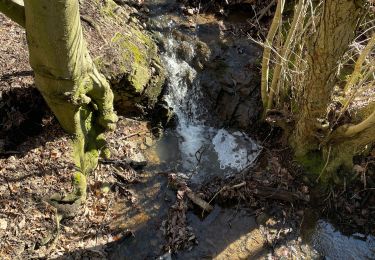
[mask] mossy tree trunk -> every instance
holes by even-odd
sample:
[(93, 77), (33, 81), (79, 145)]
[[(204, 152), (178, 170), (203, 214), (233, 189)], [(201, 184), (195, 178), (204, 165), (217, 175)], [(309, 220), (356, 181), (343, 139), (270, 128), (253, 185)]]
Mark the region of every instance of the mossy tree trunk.
[(30, 63), (35, 75), (35, 82), (37, 87), (62, 126), (68, 133), (73, 134), (74, 159), (79, 171), (75, 175), (74, 183), (77, 189), (77, 195), (83, 198), (85, 197), (85, 187), (79, 184), (85, 183), (86, 175), (96, 167), (100, 151), (108, 155), (108, 151), (105, 146), (105, 142), (103, 132), (107, 129), (114, 129), (117, 118), (113, 110), (113, 95), (108, 82), (97, 70), (90, 56), (84, 39), (80, 20), (78, 0), (28, 0), (23, 4), (18, 0), (0, 0), (0, 10), (26, 29), (30, 59)]

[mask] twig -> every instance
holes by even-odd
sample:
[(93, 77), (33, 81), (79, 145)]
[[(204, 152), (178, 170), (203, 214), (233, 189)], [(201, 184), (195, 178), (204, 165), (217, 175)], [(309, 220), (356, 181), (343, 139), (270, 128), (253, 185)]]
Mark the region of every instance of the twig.
[(170, 186), (178, 191), (179, 190), (185, 191), (186, 196), (194, 203), (203, 209), (203, 211), (210, 212), (214, 209), (213, 208), (212, 206), (197, 195), (188, 187), (185, 181), (179, 180), (176, 174), (174, 173), (173, 173), (168, 176), (168, 178)]
[(365, 191), (371, 190), (375, 190), (375, 188), (367, 188), (362, 190), (361, 190), (355, 193), (351, 198), (352, 199), (357, 195), (362, 192)]
[[(227, 189), (227, 188), (229, 187), (225, 186), (223, 187), (219, 190), (219, 191), (215, 193), (213, 197), (212, 197), (208, 203), (211, 204), (211, 203), (222, 191)], [(240, 183), (232, 186), (230, 187), (229, 188), (230, 189), (234, 189), (242, 187), (246, 185), (246, 181), (244, 181)], [(204, 212), (203, 210), (202, 215)]]
[(264, 8), (263, 9), (259, 11), (259, 16), (256, 17), (257, 20), (261, 20), (263, 17), (271, 8), (275, 3), (275, 0), (272, 0), (269, 5)]
[(86, 15), (80, 15), (81, 20), (85, 21), (86, 22), (98, 32), (99, 37), (103, 40), (106, 45), (108, 44), (107, 40), (104, 38), (101, 32), (101, 29), (100, 28), (93, 19), (90, 19), (92, 18)]
[(234, 189), (242, 187), (246, 185), (246, 181), (244, 181), (240, 183), (232, 186), (231, 189)]
[(278, 200), (290, 202), (292, 203), (299, 200), (308, 201), (309, 201), (309, 199), (300, 195), (296, 193), (285, 190), (282, 190), (278, 188), (262, 187), (257, 187), (259, 188), (254, 189), (254, 195), (257, 196), (264, 198), (268, 198)]
[(10, 185), (10, 183), (7, 177), (5, 176), (2, 177), (6, 180), (8, 189), (9, 189), (10, 195), (13, 196), (13, 191)]
[(132, 137), (137, 135), (141, 135), (147, 132), (144, 131), (141, 131), (136, 133), (130, 134), (120, 139), (124, 140)]
[(316, 182), (318, 182), (325, 170), (328, 165), (330, 157), (331, 149), (332, 146), (329, 146), (329, 149), (327, 159), (325, 164), (321, 172), (316, 180)]

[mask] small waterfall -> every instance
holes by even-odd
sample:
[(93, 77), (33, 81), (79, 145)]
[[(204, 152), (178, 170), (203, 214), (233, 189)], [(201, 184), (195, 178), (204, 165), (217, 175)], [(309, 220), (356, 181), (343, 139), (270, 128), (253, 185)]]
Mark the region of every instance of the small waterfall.
[[(188, 172), (192, 182), (200, 182), (204, 179), (212, 175), (220, 175), (229, 176), (239, 171), (252, 164), (260, 153), (261, 147), (245, 134), (239, 131), (231, 132), (225, 129), (217, 129), (207, 124), (205, 118), (210, 117), (210, 112), (204, 107), (205, 101), (201, 91), (197, 73), (187, 62), (178, 58), (176, 54), (179, 43), (170, 36), (166, 41), (165, 47), (165, 51), (162, 56), (163, 61), (168, 73), (168, 93), (165, 99), (173, 109), (178, 119), (178, 123), (176, 130), (182, 169), (184, 172)], [(190, 53), (194, 56), (194, 50), (193, 46), (188, 46), (192, 49)], [(188, 56), (189, 60), (193, 58)]]

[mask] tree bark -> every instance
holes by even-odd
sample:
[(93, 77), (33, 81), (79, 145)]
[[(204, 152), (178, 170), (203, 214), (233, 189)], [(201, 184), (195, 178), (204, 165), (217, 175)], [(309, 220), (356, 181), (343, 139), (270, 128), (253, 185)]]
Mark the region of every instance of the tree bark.
[(113, 111), (113, 95), (108, 82), (97, 70), (88, 52), (83, 36), (80, 20), (78, 0), (27, 0), (25, 4), (26, 27), (30, 58), (30, 62), (35, 74), (35, 84), (56, 116), (62, 126), (67, 132), (75, 135), (74, 142), (74, 158), (81, 171), (86, 174), (95, 168), (98, 160), (98, 150), (103, 149), (104, 139), (102, 134), (105, 129), (113, 129), (117, 118)]
[(319, 140), (316, 136), (322, 128), (321, 123), (326, 117), (327, 109), (331, 96), (335, 81), (335, 74), (339, 61), (354, 38), (356, 29), (363, 12), (361, 1), (351, 0), (325, 0), (323, 8), (323, 12), (318, 27), (316, 35), (310, 40), (308, 40), (308, 53), (307, 58), (308, 68), (302, 93), (299, 102), (302, 111), (297, 122), (295, 134), (291, 141), (296, 153), (297, 157), (304, 156), (310, 151), (319, 149)]
[(325, 170), (326, 175), (323, 175), (323, 182), (335, 176), (331, 174), (334, 173), (341, 167), (345, 169), (350, 171), (353, 166), (353, 156), (360, 153), (364, 150), (365, 146), (375, 142), (375, 109), (371, 115), (361, 122), (355, 125), (345, 125), (340, 127), (335, 131), (334, 131), (328, 144), (325, 146), (324, 153), (326, 153), (327, 147), (330, 147), (332, 151), (331, 152), (330, 158), (327, 162), (327, 166)]

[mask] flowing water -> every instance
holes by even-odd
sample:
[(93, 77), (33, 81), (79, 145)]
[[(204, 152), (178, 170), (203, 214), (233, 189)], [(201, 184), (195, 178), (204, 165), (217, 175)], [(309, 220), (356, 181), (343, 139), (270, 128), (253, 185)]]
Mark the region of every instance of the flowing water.
[[(239, 172), (253, 163), (261, 151), (261, 147), (243, 132), (211, 127), (206, 121), (212, 112), (208, 111), (204, 105), (205, 101), (200, 89), (199, 79), (197, 77), (197, 72), (184, 60), (178, 58), (176, 54), (179, 42), (170, 35), (167, 39), (165, 45), (165, 52), (161, 55), (168, 73), (168, 84), (166, 100), (173, 110), (177, 118), (177, 124), (176, 129), (167, 132), (164, 140), (169, 140), (174, 137), (176, 140), (177, 147), (172, 151), (168, 149), (168, 153), (172, 153), (179, 159), (175, 160), (167, 157), (168, 164), (177, 168), (191, 178), (190, 181), (195, 184), (201, 183), (205, 180), (217, 175), (226, 177)], [(162, 140), (159, 144), (160, 151), (163, 151), (163, 145), (166, 143)], [(191, 50), (191, 56), (195, 55), (193, 46), (188, 46)], [(171, 165), (174, 161), (176, 165)], [(193, 57), (187, 57), (191, 60)]]
[(336, 230), (331, 224), (320, 219), (317, 223), (311, 239), (311, 243), (320, 255), (325, 256), (326, 260), (341, 259), (355, 260), (358, 259), (375, 259), (375, 237), (371, 236), (366, 237), (361, 234), (354, 234), (351, 236), (347, 236), (343, 235), (340, 231)]
[[(158, 143), (156, 148), (161, 164), (156, 165), (158, 170), (166, 169), (178, 171), (188, 177), (191, 186), (198, 185), (216, 176), (228, 177), (253, 164), (260, 152), (262, 147), (243, 132), (223, 127), (210, 109), (206, 95), (202, 91), (200, 81), (200, 72), (195, 70), (191, 64), (197, 54), (194, 41), (184, 45), (185, 56), (179, 55), (182, 40), (174, 35), (176, 31), (184, 32), (188, 19), (175, 11), (178, 5), (174, 0), (146, 0), (145, 4), (150, 8), (151, 28), (162, 42), (162, 59), (166, 69), (168, 78), (166, 101), (176, 114), (176, 127), (165, 132), (163, 137)], [(253, 213), (242, 209), (225, 209), (215, 206), (213, 212), (203, 220), (189, 211), (187, 219), (198, 239), (199, 244), (190, 251), (184, 251), (177, 254), (177, 259), (269, 259), (270, 249), (263, 246), (266, 242), (257, 225)], [(162, 219), (166, 219), (168, 207), (174, 201), (174, 195), (167, 187), (165, 178), (160, 176), (153, 177), (152, 174), (144, 177), (144, 181), (134, 186), (134, 191), (138, 193), (140, 206), (135, 213), (125, 213), (122, 222), (129, 223), (143, 219), (138, 228), (134, 225), (135, 236), (122, 244), (112, 254), (112, 259), (156, 259), (161, 251), (161, 247), (165, 242), (159, 229)], [(325, 221), (319, 219), (302, 243), (308, 245), (297, 250), (292, 246), (288, 247), (295, 259), (365, 259), (375, 259), (375, 238), (362, 236), (358, 234), (348, 237), (335, 230), (332, 225)], [(189, 30), (190, 36), (194, 39), (194, 30)], [(200, 31), (200, 24), (196, 24), (196, 32)], [(204, 37), (213, 38), (209, 31)]]

